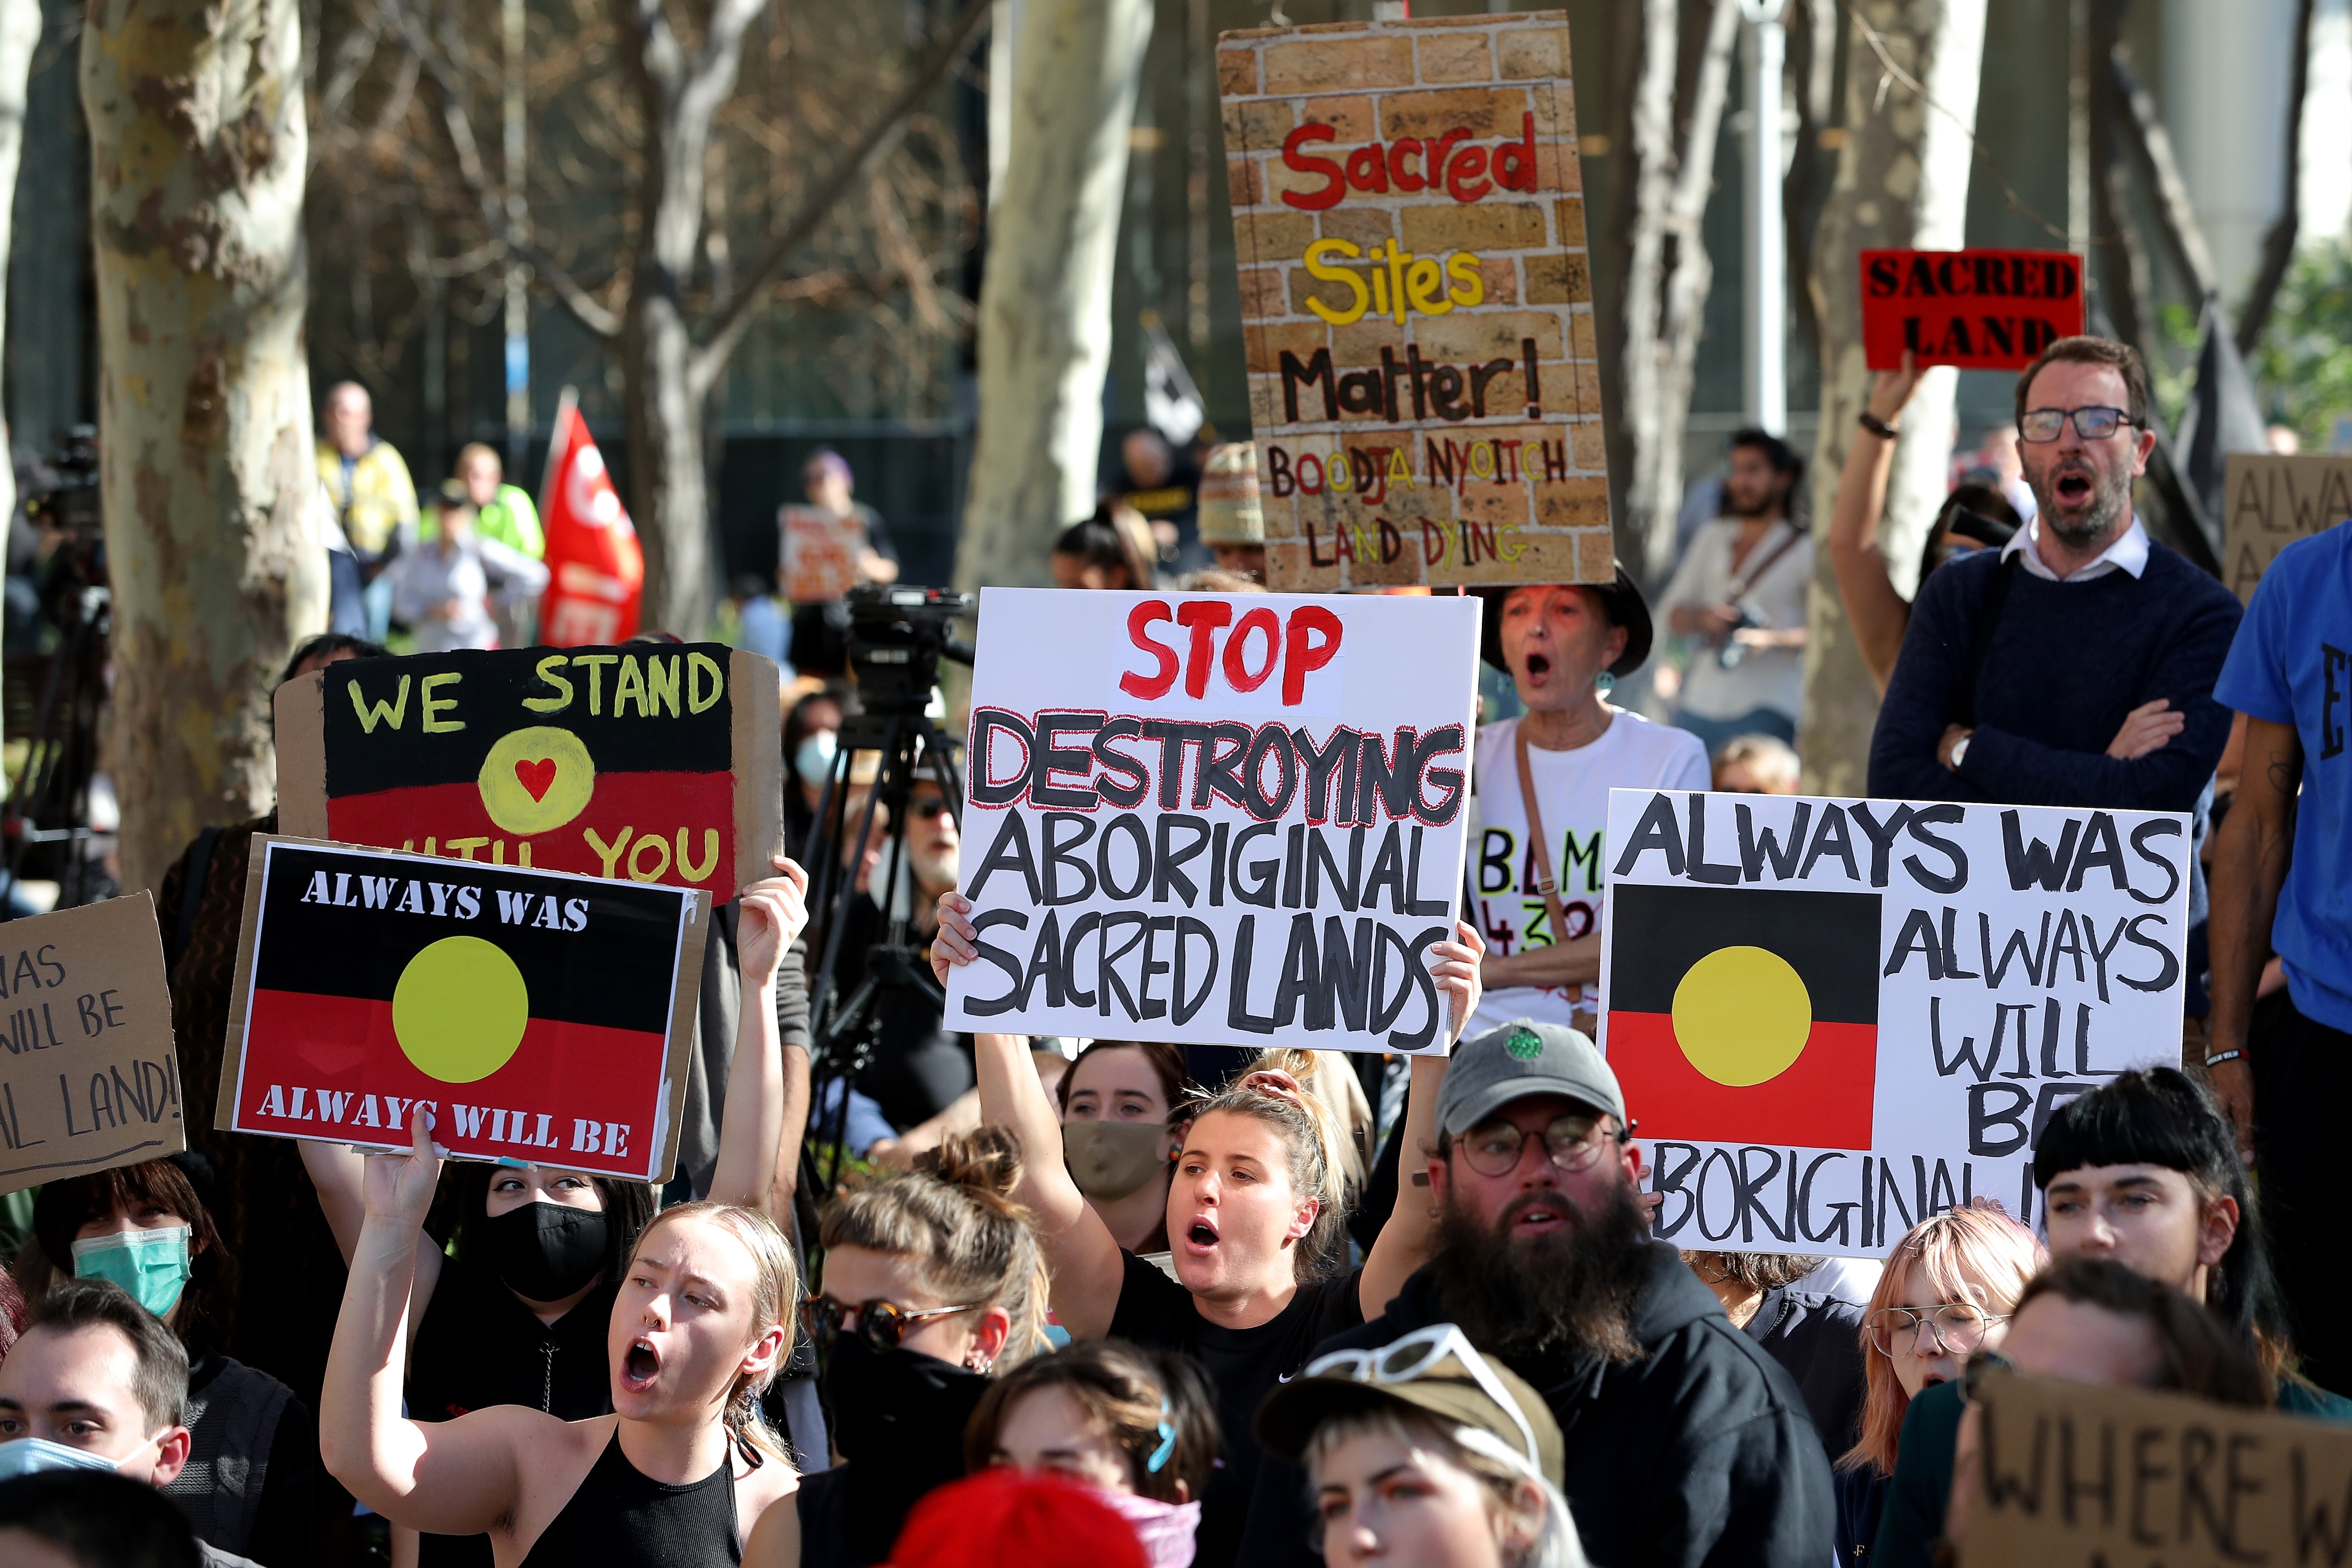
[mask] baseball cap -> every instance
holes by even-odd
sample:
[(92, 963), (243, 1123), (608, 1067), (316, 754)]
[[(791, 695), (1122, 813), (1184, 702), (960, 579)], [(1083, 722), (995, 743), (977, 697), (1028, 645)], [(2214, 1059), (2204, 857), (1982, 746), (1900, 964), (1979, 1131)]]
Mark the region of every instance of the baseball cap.
[(1579, 1031), (1554, 1024), (1517, 1017), (1456, 1047), (1448, 1063), (1435, 1109), (1440, 1131), (1456, 1139), (1511, 1100), (1540, 1094), (1559, 1094), (1611, 1113), (1622, 1126), (1630, 1126), (1618, 1080), (1591, 1039)]
[(1494, 1441), (1470, 1440), (1472, 1445), (1559, 1486), (1564, 1469), (1564, 1438), (1542, 1396), (1507, 1367), (1480, 1354), (1456, 1325), (1442, 1323), (1426, 1326), (1382, 1347), (1335, 1352), (1310, 1362), (1301, 1375), (1279, 1386), (1260, 1405), (1253, 1425), (1265, 1448), (1295, 1462), (1304, 1455), (1318, 1426), (1336, 1416), (1388, 1406), (1435, 1416), (1460, 1439), (1463, 1428)]

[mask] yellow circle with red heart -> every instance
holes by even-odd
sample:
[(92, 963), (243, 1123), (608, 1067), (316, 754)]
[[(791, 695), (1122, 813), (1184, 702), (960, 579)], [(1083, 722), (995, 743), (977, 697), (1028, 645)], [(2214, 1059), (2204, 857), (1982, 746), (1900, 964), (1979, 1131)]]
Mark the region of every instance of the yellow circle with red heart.
[(586, 807), (594, 791), (595, 767), (584, 744), (570, 730), (537, 725), (514, 731), (498, 740), (490, 748), (477, 781), (485, 808), (494, 824), (508, 833), (526, 837), (555, 829), (572, 821)]

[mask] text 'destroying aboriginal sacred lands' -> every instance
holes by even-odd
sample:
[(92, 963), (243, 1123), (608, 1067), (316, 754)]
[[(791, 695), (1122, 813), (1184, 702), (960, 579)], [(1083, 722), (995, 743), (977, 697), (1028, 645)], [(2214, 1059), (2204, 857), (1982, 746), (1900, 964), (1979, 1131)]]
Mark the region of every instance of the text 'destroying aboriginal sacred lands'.
[(2127, 1068), (2179, 1063), (2191, 845), (2184, 814), (1617, 790), (1612, 792), (1603, 944), (1603, 1046), (1648, 1147), (1659, 1234), (1685, 1247), (1876, 1257), (1921, 1217), (1980, 1198), (1997, 1199), (2022, 1222), (2034, 1220), (2032, 1143), (2057, 1108)]
[(411, 1110), (425, 1110), (436, 1142), (460, 1158), (512, 1160), (657, 1182), (672, 1169), (710, 902), (687, 889), (258, 837), (255, 840), (216, 1120), (222, 1130), (406, 1148)]
[(1612, 574), (1608, 492), (1567, 16), (1550, 14), (1345, 25), (1223, 34), (1219, 67), (1270, 584), (1300, 590), (1375, 585), (1607, 581)]
[(963, 893), (973, 903), (981, 959), (952, 973), (947, 1022), (954, 1028), (1206, 1043), (1250, 1042), (1377, 1051), (1438, 1049), (1450, 1024), (1428, 968), (1430, 946), (1452, 936), (1466, 828), (1478, 604), (1469, 599), (1049, 592), (985, 589), (974, 678)]
[(281, 828), (288, 834), (462, 859), (696, 888), (726, 903), (741, 884), (771, 875), (771, 856), (782, 847), (779, 671), (772, 660), (719, 645), (631, 644), (620, 647), (473, 651), (340, 662), (280, 687), (275, 699)]

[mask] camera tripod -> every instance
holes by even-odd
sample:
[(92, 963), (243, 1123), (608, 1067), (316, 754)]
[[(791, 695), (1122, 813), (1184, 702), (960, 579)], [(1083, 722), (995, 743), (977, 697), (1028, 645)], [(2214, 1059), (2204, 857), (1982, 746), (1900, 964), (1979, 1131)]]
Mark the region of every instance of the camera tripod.
[[(948, 633), (954, 616), (969, 609), (970, 599), (929, 590), (874, 588), (852, 595), (849, 655), (866, 709), (844, 720), (803, 858), (812, 876), (810, 907), (823, 934), (823, 948), (811, 992), (813, 1124), (808, 1147), (823, 1193), (831, 1191), (845, 1162), (850, 1087), (875, 1059), (883, 1024), (878, 1002), (892, 992), (919, 998), (936, 1013), (946, 1000), (912, 934), (917, 895), (907, 845), (909, 802), (918, 783), (936, 783), (952, 820), (961, 825), (965, 796), (950, 738), (926, 713), (941, 655), (969, 664), (972, 650)], [(853, 958), (845, 942), (858, 892), (858, 868), (879, 810), (887, 810), (887, 823), (875, 884), (885, 918), (882, 940), (865, 953), (862, 977), (845, 992), (841, 977)], [(880, 755), (873, 784), (854, 809), (856, 758), (869, 752)]]

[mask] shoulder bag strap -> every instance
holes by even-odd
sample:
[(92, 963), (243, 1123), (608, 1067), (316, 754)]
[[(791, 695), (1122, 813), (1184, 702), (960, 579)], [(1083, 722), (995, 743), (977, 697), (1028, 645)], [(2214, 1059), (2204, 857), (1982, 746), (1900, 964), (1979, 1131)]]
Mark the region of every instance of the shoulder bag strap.
[(1565, 923), (1533, 782), (1524, 718), (1513, 727), (1518, 780), (1539, 891), (1542, 895), (1553, 942), (1566, 942)]
[(1783, 520), (1782, 526), (1789, 531), (1752, 569), (1744, 574), (1735, 574), (1730, 582), (1730, 592), (1727, 596), (1729, 601), (1735, 602), (1746, 596), (1777, 562), (1806, 536), (1794, 524)]
[(1969, 730), (1975, 728), (1977, 694), (2002, 610), (2020, 567), (2018, 556), (2012, 554), (2000, 562), (1984, 593), (1973, 630), (1967, 679), (1958, 694), (1957, 710), (1951, 721)]

